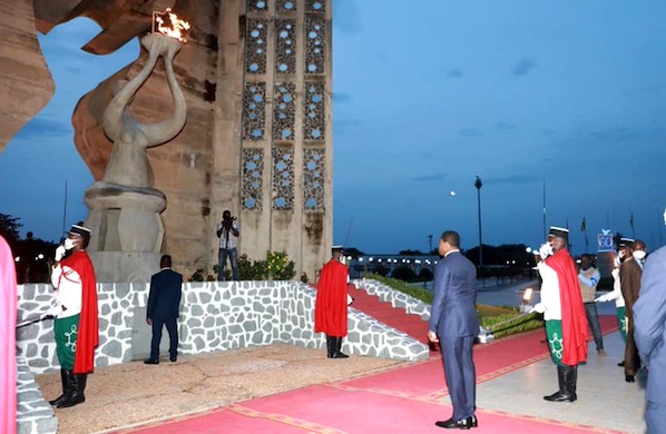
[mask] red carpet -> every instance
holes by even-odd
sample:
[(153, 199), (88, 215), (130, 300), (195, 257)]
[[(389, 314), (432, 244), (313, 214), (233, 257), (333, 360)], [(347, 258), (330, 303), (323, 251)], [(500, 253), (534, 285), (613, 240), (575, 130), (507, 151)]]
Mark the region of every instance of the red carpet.
[[(149, 433), (246, 433), (256, 432), (277, 433), (312, 432), (319, 433), (413, 433), (444, 432), (435, 426), (433, 421), (447, 419), (451, 413), (450, 406), (442, 404), (440, 398), (447, 394), (444, 384), (441, 360), (434, 358), (428, 361), (405, 365), (363, 378), (337, 383), (318, 385), (257, 399), (234, 405), (120, 432)], [(487, 381), (548, 357), (544, 333), (540, 330), (475, 347), (478, 382)], [(472, 432), (505, 433), (534, 433), (613, 432), (607, 430), (501, 412), (479, 410), (477, 414), (480, 426)], [(601, 324), (605, 334), (617, 330), (614, 316), (601, 316)]]

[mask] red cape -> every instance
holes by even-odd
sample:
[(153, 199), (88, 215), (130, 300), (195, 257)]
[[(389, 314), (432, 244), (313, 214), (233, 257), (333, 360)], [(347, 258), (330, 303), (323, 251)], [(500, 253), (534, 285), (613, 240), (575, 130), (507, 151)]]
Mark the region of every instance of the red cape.
[(99, 343), (98, 326), (98, 310), (95, 273), (91, 260), (85, 251), (75, 252), (70, 256), (62, 261), (61, 266), (68, 266), (78, 273), (82, 282), (82, 301), (75, 357), (74, 372), (78, 374), (89, 373), (94, 370), (94, 359), (95, 349)]
[(562, 249), (546, 260), (546, 264), (557, 272), (559, 286), (562, 322), (563, 344), (564, 349), (562, 361), (565, 365), (574, 366), (587, 360), (587, 331), (588, 327), (575, 265), (571, 257), (566, 249)]
[(347, 336), (347, 268), (337, 260), (331, 260), (322, 269), (318, 285), (318, 289), (315, 307), (315, 333), (323, 332), (328, 335), (338, 337)]

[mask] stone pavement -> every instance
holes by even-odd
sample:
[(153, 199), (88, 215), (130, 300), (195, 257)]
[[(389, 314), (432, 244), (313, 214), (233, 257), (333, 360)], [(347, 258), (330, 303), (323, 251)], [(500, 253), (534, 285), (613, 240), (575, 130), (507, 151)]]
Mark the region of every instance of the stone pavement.
[(479, 385), (477, 389), (477, 405), (480, 409), (493, 410), (591, 426), (599, 428), (635, 433), (642, 433), (646, 429), (643, 417), (645, 409), (644, 390), (645, 378), (642, 372), (636, 383), (625, 383), (623, 369), (616, 364), (623, 359), (624, 343), (618, 331), (604, 337), (604, 346), (608, 353), (606, 358), (599, 357), (594, 350), (594, 343), (589, 343), (590, 352), (587, 365), (578, 367), (578, 401), (574, 403), (549, 403), (541, 398), (557, 390), (556, 368), (550, 360), (544, 360), (488, 382)]

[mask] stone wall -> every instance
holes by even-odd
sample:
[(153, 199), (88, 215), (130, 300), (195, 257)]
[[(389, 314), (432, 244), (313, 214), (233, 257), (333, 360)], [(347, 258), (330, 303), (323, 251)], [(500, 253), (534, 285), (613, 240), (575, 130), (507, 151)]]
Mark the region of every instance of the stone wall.
[[(313, 321), (316, 290), (299, 282), (250, 282), (213, 282), (184, 284), (179, 329), (179, 352), (184, 355), (216, 351), (223, 351), (258, 345), (267, 345), (278, 342), (313, 348), (324, 349), (325, 343), (323, 334), (315, 334)], [(132, 332), (140, 323), (135, 324), (134, 307), (146, 307), (149, 287), (144, 284), (98, 284), (100, 318), (99, 322), (100, 344), (96, 353), (96, 366), (115, 365), (133, 360)], [(350, 308), (348, 317), (349, 337), (345, 339), (343, 349), (354, 355), (362, 355), (410, 361), (428, 358), (428, 348), (408, 335), (388, 327), (356, 309)], [(53, 338), (53, 319), (49, 319), (19, 328), (17, 336), (19, 352), (35, 374), (59, 369)], [(48, 309), (53, 290), (50, 285), (19, 285), (19, 320), (30, 318)], [(138, 318), (142, 324), (145, 318)]]
[(37, 384), (34, 379), (34, 375), (23, 357), (17, 357), (17, 368), (18, 372), (17, 389), (17, 432), (20, 434), (49, 434), (57, 432), (58, 425), (58, 421), (55, 416), (52, 408), (44, 398)]
[(352, 281), (358, 289), (362, 289), (370, 294), (378, 297), (382, 302), (390, 302), (394, 308), (404, 309), (406, 313), (420, 315), (422, 320), (428, 321), (430, 318), (431, 306), (415, 298), (394, 289), (377, 281), (368, 279), (357, 279)]

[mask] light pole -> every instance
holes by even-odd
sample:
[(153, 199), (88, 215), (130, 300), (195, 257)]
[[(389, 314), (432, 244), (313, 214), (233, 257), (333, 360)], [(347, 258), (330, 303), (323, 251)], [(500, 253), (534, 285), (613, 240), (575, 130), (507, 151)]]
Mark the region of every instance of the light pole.
[(480, 191), (483, 184), (478, 174), (476, 180), (474, 184), (477, 190), (478, 214), (479, 238), (479, 268), (483, 268), (483, 257), (482, 236), (482, 231), (481, 208), (481, 200)]
[(428, 235), (429, 246), (429, 250), (428, 255), (430, 255), (431, 254), (433, 249), (432, 247), (432, 243), (433, 235), (431, 234), (432, 235)]

